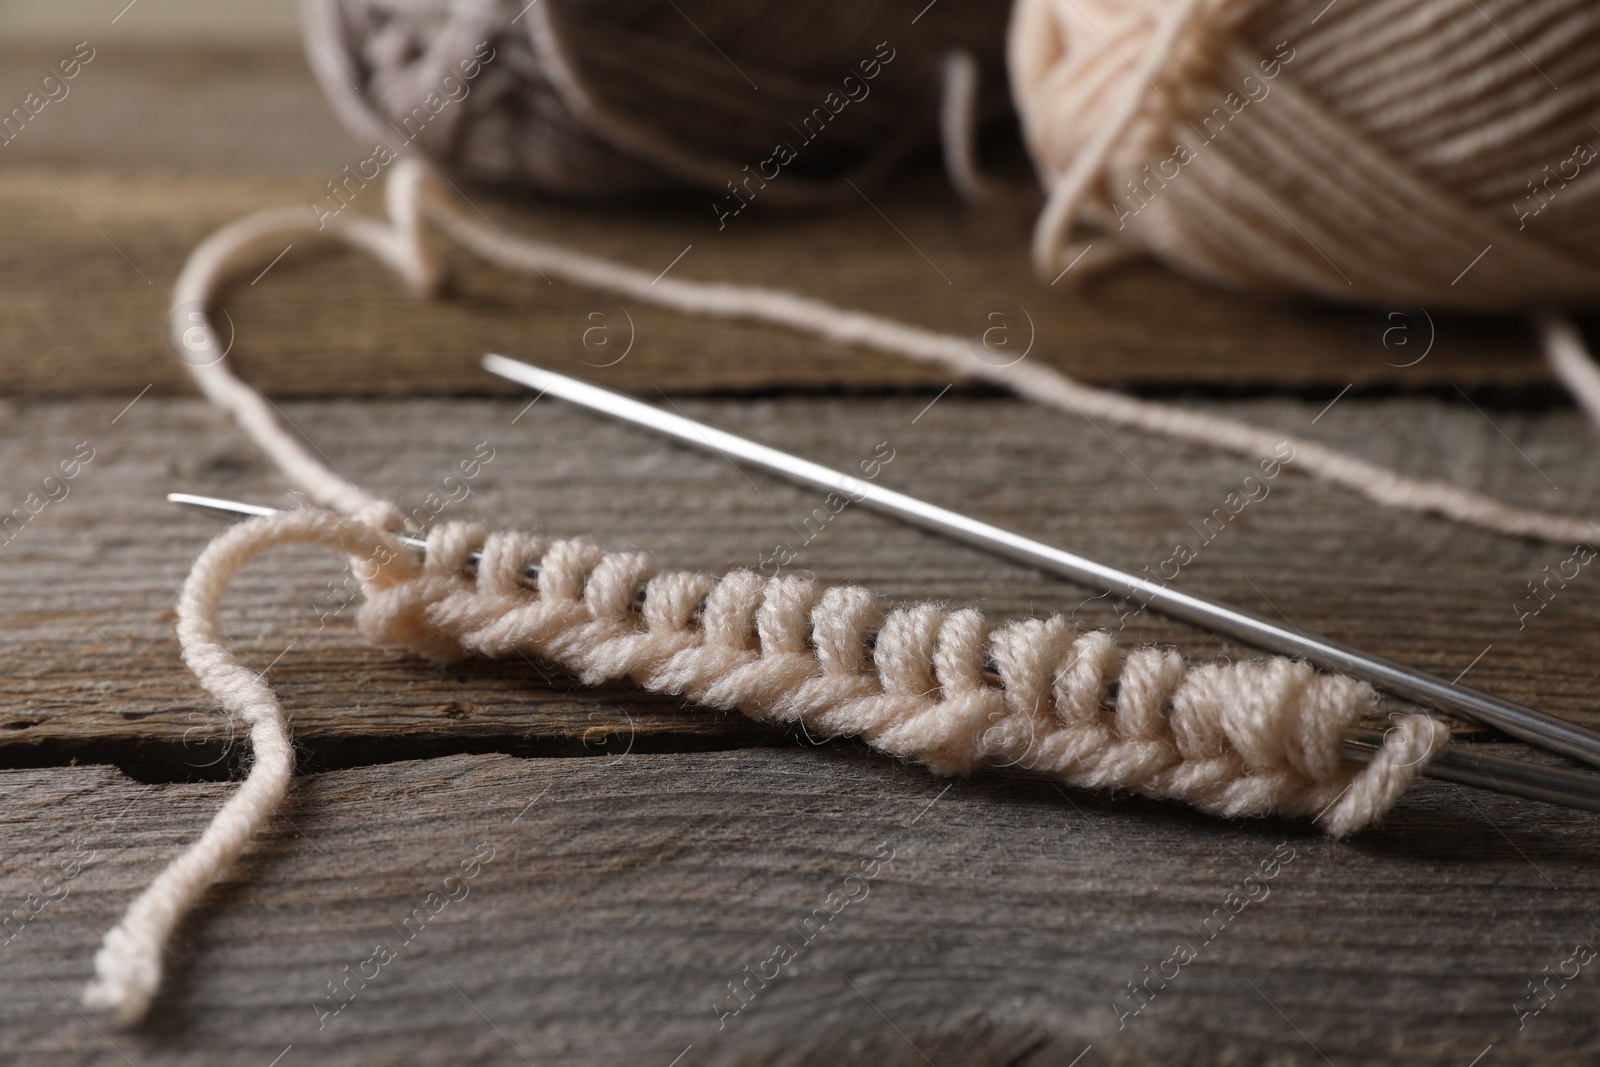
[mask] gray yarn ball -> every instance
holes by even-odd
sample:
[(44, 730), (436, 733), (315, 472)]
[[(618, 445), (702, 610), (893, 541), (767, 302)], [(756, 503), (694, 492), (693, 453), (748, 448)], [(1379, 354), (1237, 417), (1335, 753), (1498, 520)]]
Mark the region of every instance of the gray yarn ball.
[(755, 190), (770, 204), (812, 202), (851, 192), (844, 180), (871, 181), (935, 136), (941, 64), (955, 48), (972, 52), (982, 73), (980, 115), (1008, 112), (1004, 67), (1006, 0), (913, 0), (811, 0), (807, 3), (754, 5), (720, 0), (392, 0), (304, 0), (310, 60), (341, 119), (358, 135), (399, 152), (411, 144), (446, 173), (481, 183), (526, 188), (577, 199), (604, 201), (694, 188), (729, 194), (728, 182)]

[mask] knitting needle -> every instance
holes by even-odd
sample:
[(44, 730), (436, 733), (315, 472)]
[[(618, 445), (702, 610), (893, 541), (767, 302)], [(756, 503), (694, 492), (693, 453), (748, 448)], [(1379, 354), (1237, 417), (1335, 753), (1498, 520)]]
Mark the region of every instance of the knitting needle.
[[(1426, 776), (1564, 806), (1600, 812), (1600, 775), (1472, 751), (1467, 745), (1445, 744), (1422, 773)], [(1343, 731), (1341, 751), (1346, 759), (1369, 763), (1383, 746), (1383, 732), (1356, 728)]]
[[(1600, 776), (1469, 750), (1466, 746), (1445, 745), (1422, 772), (1427, 776), (1574, 808), (1600, 812)], [(275, 514), (279, 509), (218, 498), (182, 493), (168, 493), (169, 502), (247, 517)], [(1384, 737), (1382, 731), (1358, 728), (1345, 730), (1342, 739), (1342, 754), (1351, 761), (1368, 762), (1383, 747)], [(400, 541), (421, 551), (426, 551), (426, 541), (403, 535)], [(537, 578), (539, 568), (536, 563), (526, 570), (530, 579)], [(468, 559), (475, 563), (480, 555), (474, 552)]]
[(938, 506), (572, 378), (490, 353), (481, 362), (490, 372), (588, 408), (661, 432), (697, 447), (715, 450), (726, 458), (742, 460), (794, 481), (840, 494), (860, 505), (1120, 597), (1139, 601), (1163, 613), (1277, 653), (1301, 657), (1323, 668), (1364, 678), (1380, 688), (1420, 704), (1454, 712), (1535, 745), (1600, 767), (1600, 734), (1557, 717), (1450, 682), (1353, 647), (1282, 626), (1248, 612), (1185, 593)]
[[(256, 517), (280, 513), (280, 509), (225, 499), (175, 492), (167, 494), (166, 499), (172, 503), (247, 517)], [(426, 551), (426, 540), (396, 533), (395, 535), (400, 542), (419, 551)], [(527, 566), (524, 571), (524, 576), (531, 580), (539, 578), (540, 564), (534, 563)], [(481, 551), (473, 550), (467, 557), (468, 563), (475, 567), (481, 559)]]
[[(172, 503), (249, 517), (257, 517), (278, 514), (282, 510), (273, 507), (192, 494), (174, 492), (167, 494), (166, 499)], [(422, 550), (427, 546), (424, 540), (408, 536), (396, 535), (401, 542), (415, 549)]]

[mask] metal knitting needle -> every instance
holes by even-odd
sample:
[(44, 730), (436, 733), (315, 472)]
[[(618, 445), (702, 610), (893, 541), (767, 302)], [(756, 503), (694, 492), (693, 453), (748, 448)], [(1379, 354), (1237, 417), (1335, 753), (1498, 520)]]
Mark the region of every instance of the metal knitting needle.
[(1329, 670), (1364, 678), (1380, 688), (1423, 705), (1450, 711), (1551, 751), (1600, 767), (1600, 734), (1560, 718), (1444, 680), (1371, 653), (1282, 626), (1244, 611), (1174, 589), (1018, 534), (572, 378), (490, 353), (481, 362), (490, 372), (591, 409), (661, 432), (693, 445), (764, 468), (789, 480), (842, 494), (859, 505), (1108, 593), (1140, 602), (1167, 615), (1279, 654), (1298, 656)]
[[(174, 492), (166, 494), (166, 499), (172, 503), (247, 517), (256, 517), (280, 513), (280, 509), (219, 498)], [(394, 532), (397, 539), (409, 547), (426, 552), (426, 540)], [(523, 576), (531, 580), (537, 580), (541, 569), (539, 564), (535, 563), (525, 567)], [(467, 563), (475, 568), (481, 559), (481, 551), (474, 550), (467, 555)]]
[[(1427, 776), (1574, 808), (1600, 812), (1600, 775), (1471, 751), (1465, 746), (1450, 744), (1441, 749), (1423, 772)], [(245, 517), (275, 514), (279, 509), (236, 501), (182, 493), (168, 493), (169, 502)], [(1344, 731), (1341, 750), (1346, 759), (1367, 763), (1383, 747), (1384, 735), (1378, 730), (1355, 728)], [(400, 541), (425, 553), (426, 541), (402, 535)], [(530, 580), (538, 579), (539, 566), (533, 563), (525, 572)], [(480, 555), (473, 552), (468, 561), (475, 563)]]

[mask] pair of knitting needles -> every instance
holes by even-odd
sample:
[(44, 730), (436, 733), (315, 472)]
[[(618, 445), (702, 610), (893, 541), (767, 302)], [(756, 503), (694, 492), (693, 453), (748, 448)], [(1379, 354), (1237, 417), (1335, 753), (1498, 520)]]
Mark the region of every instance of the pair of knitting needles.
[[(1317, 666), (1366, 679), (1381, 689), (1417, 703), (1455, 713), (1549, 751), (1600, 767), (1600, 734), (1560, 718), (1441, 679), (1374, 654), (1272, 622), (1259, 616), (1165, 586), (1015, 533), (578, 380), (491, 353), (482, 359), (486, 370), (531, 388), (667, 435), (681, 441), (766, 470), (794, 482), (841, 494), (861, 506), (1119, 597), (1139, 601), (1157, 611), (1272, 652), (1301, 657)], [(1473, 752), (1463, 745), (1447, 744), (1423, 772), (1429, 776), (1567, 806), (1600, 812), (1600, 775)], [(1350, 729), (1343, 736), (1343, 755), (1354, 761), (1370, 761), (1384, 742), (1378, 730)], [(269, 514), (277, 509), (174, 492), (169, 501), (243, 515)], [(409, 546), (425, 547), (420, 539), (402, 538)]]

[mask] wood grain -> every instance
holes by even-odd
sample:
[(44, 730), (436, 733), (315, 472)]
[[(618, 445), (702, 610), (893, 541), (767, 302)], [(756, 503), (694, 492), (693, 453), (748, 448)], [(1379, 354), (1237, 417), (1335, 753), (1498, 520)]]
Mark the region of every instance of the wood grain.
[[(1427, 357), (1407, 369), (1390, 366), (1417, 358), (1429, 327), (1415, 315), (1399, 319), (1413, 347), (1386, 350), (1372, 339), (1383, 326), (1371, 311), (1263, 302), (1204, 288), (1152, 265), (1127, 267), (1077, 292), (1037, 282), (1026, 264), (1027, 221), (1023, 214), (976, 214), (960, 206), (936, 174), (913, 174), (859, 203), (825, 215), (748, 215), (719, 230), (702, 204), (604, 210), (538, 202), (509, 207), (475, 191), (471, 199), (504, 230), (536, 235), (678, 278), (743, 282), (787, 289), (956, 334), (981, 334), (998, 308), (1018, 340), (1032, 336), (1031, 356), (1086, 380), (1151, 387), (1243, 390), (1276, 385), (1333, 394), (1346, 387), (1548, 389), (1549, 376), (1522, 321), (1432, 316), (1434, 340)], [(437, 302), (412, 299), (373, 261), (303, 238), (285, 239), (283, 258), (259, 277), (279, 250), (269, 250), (220, 301), (237, 339), (231, 356), (244, 374), (274, 396), (481, 395), (507, 391), (476, 366), (484, 350), (527, 356), (560, 369), (591, 372), (613, 357), (586, 352), (577, 341), (594, 311), (607, 312), (619, 346), (630, 333), (633, 346), (607, 377), (634, 392), (939, 389), (949, 377), (895, 359), (822, 342), (775, 327), (706, 321), (556, 283), (493, 271), (450, 249), (451, 295)], [(0, 387), (8, 395), (121, 394), (153, 383), (157, 394), (192, 390), (163, 340), (171, 286), (190, 248), (226, 222), (264, 208), (303, 205), (320, 194), (323, 178), (276, 178), (219, 174), (150, 174), (50, 169), (0, 170), (0, 192), (13, 253), (0, 268), (0, 289), (15, 312), (0, 320)], [(378, 211), (380, 195), (374, 186), (347, 210)]]
[[(0, 901), (18, 907), (75, 853), (96, 858), (2, 948), (0, 1020), (9, 1053), (28, 1063), (267, 1063), (636, 1064), (1069, 1064), (1386, 1064), (1462, 1066), (1492, 1043), (1493, 1063), (1592, 1063), (1600, 988), (1585, 971), (1520, 1031), (1512, 1005), (1581, 941), (1593, 945), (1591, 818), (1425, 782), (1407, 797), (1381, 832), (1344, 845), (1272, 820), (1225, 824), (1168, 805), (1073, 792), (996, 776), (948, 784), (841, 744), (821, 748), (583, 759), (459, 756), (301, 777), (283, 810), (182, 930), (167, 957), (168, 993), (138, 1031), (97, 1030), (73, 1007), (99, 936), (158, 867), (197, 832), (231, 787), (217, 783), (142, 787), (100, 767), (0, 773), (8, 862), (0, 877)], [(1169, 958), (1179, 942), (1197, 952), (1136, 1016), (1127, 986)], [(734, 1015), (727, 983), (746, 980), (783, 943), (797, 955)], [(342, 1011), (327, 988), (378, 955), (380, 943), (395, 955), (350, 983)], [(1230, 892), (1257, 898), (1223, 924)], [(460, 864), (492, 853), (467, 880)], [(865, 880), (862, 863), (889, 858)], [(1263, 860), (1285, 859), (1263, 880)]]
[[(94, 55), (67, 84), (67, 96), (46, 105), (0, 152), (4, 166), (105, 167), (127, 174), (143, 171), (317, 176), (341, 168), (362, 145), (337, 120), (313, 78), (300, 47), (196, 45), (158, 48), (105, 34), (103, 25), (84, 25), (79, 34), (47, 47), (0, 42), (0, 97), (8, 108), (19, 102), (58, 61), (73, 54), (75, 42), (86, 40)], [(112, 34), (128, 26), (132, 12)], [(267, 18), (280, 17), (267, 7)], [(295, 12), (285, 4), (279, 13)]]
[[(36, 403), (10, 413), (14, 433), (0, 445), (0, 492), (11, 507), (83, 441), (96, 451), (61, 502), (50, 504), (0, 550), (8, 595), (0, 614), (13, 669), (0, 679), (0, 761), (12, 765), (110, 759), (152, 780), (228, 774), (238, 753), (178, 659), (170, 611), (187, 567), (221, 522), (165, 503), (174, 488), (280, 505), (295, 501), (232, 427), (197, 402), (143, 398), (123, 411), (127, 400)], [(996, 618), (1071, 611), (1083, 627), (1119, 626), (1111, 602), (1075, 586), (863, 512), (845, 511), (807, 546), (801, 542), (816, 495), (551, 401), (285, 402), (280, 409), (346, 475), (412, 509), (483, 441), (496, 451), (463, 503), (442, 514), (652, 551), (665, 567), (756, 568), (780, 541), (799, 545), (798, 567), (829, 581), (860, 581), (890, 597), (980, 604)], [(1291, 465), (1181, 573), (1183, 586), (1454, 678), (1467, 667), (1480, 688), (1600, 724), (1592, 664), (1600, 607), (1586, 570), (1519, 630), (1526, 585), (1572, 552), (1473, 532), (1436, 520), (1390, 513), (1295, 475)], [(544, 666), (522, 662), (443, 669), (365, 646), (329, 585), (343, 580), (338, 559), (311, 549), (279, 552), (247, 568), (225, 602), (224, 619), (240, 653), (280, 687), (310, 769), (447, 751), (563, 752), (782, 743), (740, 717), (683, 708), (677, 701), (619, 690), (587, 691)], [(882, 482), (1131, 569), (1160, 564), (1253, 468), (1242, 460), (1124, 432), (1104, 436), (1087, 424), (1013, 400), (946, 397), (929, 409), (924, 398), (678, 402), (683, 411), (840, 467), (852, 466), (884, 440), (895, 451)], [(1532, 417), (1430, 401), (1345, 401), (1308, 426), (1319, 406), (1289, 401), (1212, 404), (1210, 408), (1317, 436), (1415, 474), (1443, 476), (1528, 505), (1600, 513), (1600, 474), (1589, 459), (1592, 435), (1575, 412)], [(1148, 614), (1125, 625), (1125, 642), (1169, 642), (1196, 657), (1252, 653), (1207, 633)]]

